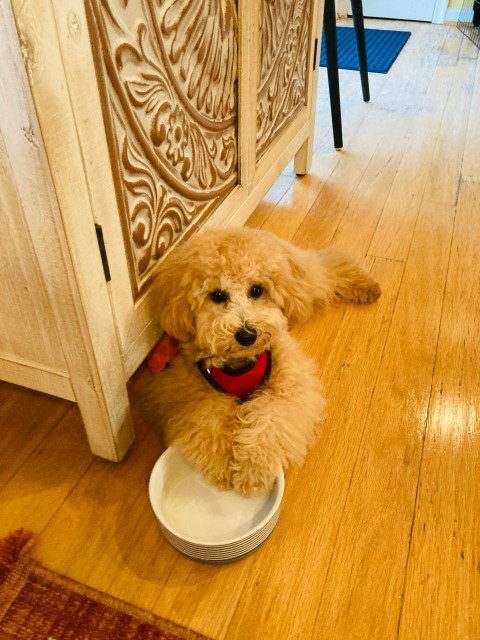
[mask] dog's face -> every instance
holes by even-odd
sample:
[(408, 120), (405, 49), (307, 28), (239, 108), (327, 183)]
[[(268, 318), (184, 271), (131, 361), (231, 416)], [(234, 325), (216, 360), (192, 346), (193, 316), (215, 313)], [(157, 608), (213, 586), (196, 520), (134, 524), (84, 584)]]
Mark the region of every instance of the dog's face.
[(195, 336), (191, 343), (190, 349), (195, 359), (203, 359), (207, 366), (213, 365), (219, 367), (226, 364), (234, 368), (251, 359), (263, 351), (271, 347), (279, 333), (287, 329), (287, 319), (283, 312), (276, 295), (274, 282), (270, 278), (256, 270), (246, 273), (240, 264), (235, 270), (224, 271), (221, 275), (206, 277), (202, 285), (194, 292), (195, 304)]
[(278, 335), (288, 329), (289, 320), (294, 318), (299, 302), (295, 293), (295, 282), (302, 277), (288, 252), (288, 244), (268, 233), (246, 229), (211, 231), (194, 238), (172, 252), (161, 266), (158, 278), (157, 310), (161, 328), (181, 342), (184, 353), (194, 361), (203, 360), (207, 366), (238, 366), (273, 346)]

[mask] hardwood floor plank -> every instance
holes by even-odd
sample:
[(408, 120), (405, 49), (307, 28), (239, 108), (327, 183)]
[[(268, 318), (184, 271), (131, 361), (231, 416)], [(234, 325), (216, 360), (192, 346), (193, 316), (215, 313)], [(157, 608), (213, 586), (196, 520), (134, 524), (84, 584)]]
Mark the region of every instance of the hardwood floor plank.
[[(12, 452), (21, 464), (0, 492), (0, 537), (18, 528), (30, 529), (37, 535), (42, 533), (50, 520), (65, 501), (94, 458), (88, 447), (78, 408), (70, 403), (39, 394), (32, 398), (30, 392), (23, 400), (24, 408), (34, 412), (35, 419), (29, 413), (23, 413), (16, 425), (23, 426), (26, 417), (30, 415), (29, 434), (24, 436), (23, 442), (18, 438)], [(40, 439), (44, 431), (43, 422), (48, 425), (47, 436)], [(37, 443), (31, 452), (31, 444), (27, 441), (30, 434), (32, 442)]]
[(311, 202), (302, 219), (297, 220), (297, 229), (293, 237), (293, 241), (305, 247), (315, 247), (330, 244), (345, 213), (351, 203), (377, 147), (382, 139), (388, 132), (388, 119), (377, 118), (376, 123), (372, 128), (365, 126), (354, 136), (348, 149), (337, 153), (342, 158), (326, 181), (315, 200)]
[[(469, 118), (475, 81), (475, 68), (470, 59), (459, 56), (457, 65), (452, 68), (453, 73), (448, 98), (443, 115), (440, 129), (449, 134), (437, 137), (423, 199), (432, 202), (455, 205), (457, 200)], [(456, 32), (462, 48), (463, 43), (460, 32)]]
[[(245, 583), (254, 563), (254, 555), (234, 564), (211, 566), (199, 564), (184, 558), (179, 558), (171, 574), (169, 583), (164, 586), (153, 610), (156, 614), (175, 620), (182, 620), (187, 626), (212, 638), (220, 639), (230, 635), (230, 622), (241, 596)], [(278, 538), (278, 534), (274, 532), (266, 544), (273, 546)], [(255, 552), (261, 554), (266, 546)]]
[(293, 162), (288, 166), (267, 193), (248, 220), (245, 226), (250, 226), (256, 228), (261, 228), (271, 214), (275, 207), (295, 181), (296, 177), (293, 171)]
[[(340, 160), (338, 154), (330, 152), (328, 154), (314, 157), (311, 171), (306, 175), (294, 181), (278, 202), (275, 207), (271, 209), (267, 218), (262, 220), (261, 227), (282, 237), (291, 240), (319, 193), (323, 190), (326, 181)], [(256, 226), (257, 216), (255, 212), (247, 224)]]
[[(247, 638), (309, 638), (314, 629), (316, 634), (321, 632), (314, 627), (318, 602), (327, 572), (360, 442), (395, 300), (403, 272), (403, 264), (380, 260), (375, 263), (373, 271), (378, 278), (382, 277), (386, 294), (373, 307), (348, 307), (347, 311), (322, 377), (327, 395), (327, 419), (318, 441), (310, 453), (303, 468), (290, 470), (287, 475), (283, 513), (277, 526), (276, 537), (257, 554), (227, 635), (228, 640)], [(322, 351), (322, 331), (316, 331), (316, 345), (303, 345), (318, 353)], [(290, 614), (279, 616), (275, 612), (282, 610)], [(373, 336), (370, 329), (373, 325), (377, 330)]]
[(461, 175), (464, 180), (475, 181), (480, 181), (480, 155), (478, 151), (480, 147), (480, 120), (478, 117), (478, 106), (480, 103), (480, 62), (478, 62), (478, 51), (475, 47), (476, 53), (475, 59), (470, 61), (470, 65), (475, 66), (475, 81), (472, 96), (471, 109), (468, 118), (468, 123), (464, 153), (462, 160), (462, 166)]
[[(156, 603), (163, 588), (169, 581), (173, 569), (181, 560), (178, 553), (164, 539), (151, 508), (145, 484), (141, 483), (138, 493), (131, 499), (126, 500), (125, 508), (119, 509), (117, 517), (110, 520), (112, 528), (113, 539), (108, 545), (101, 545), (101, 552), (105, 554), (106, 565), (101, 569), (101, 575), (92, 576), (99, 588), (122, 600), (151, 611), (155, 610)], [(152, 469), (146, 469), (146, 477)], [(114, 563), (108, 568), (108, 562)], [(181, 617), (173, 615), (171, 619)]]
[[(118, 464), (99, 459), (95, 459), (45, 530), (45, 539), (48, 543), (37, 548), (37, 555), (48, 567), (101, 590), (107, 590), (122, 571), (130, 571), (125, 559), (137, 549), (138, 554), (135, 558), (140, 574), (145, 570), (152, 578), (151, 588), (157, 595), (158, 587), (156, 581), (169, 572), (168, 561), (174, 562), (177, 558), (161, 537), (155, 517), (148, 503), (147, 483), (151, 470), (162, 449), (158, 436), (146, 425), (134, 406), (134, 418), (138, 437), (123, 463)], [(134, 532), (144, 527), (148, 530), (148, 536), (162, 546), (163, 551), (159, 554), (154, 548), (142, 549), (142, 542)], [(141, 499), (144, 510), (144, 519), (131, 520), (132, 506)], [(132, 532), (133, 539), (126, 539), (125, 531)]]
[[(417, 23), (395, 21), (395, 29), (410, 31), (411, 35), (404, 48), (387, 75), (388, 79), (382, 90), (377, 96), (373, 94), (371, 100), (377, 111), (384, 111), (396, 114), (400, 119), (407, 114), (415, 113), (418, 108), (418, 104), (428, 91), (434, 71), (437, 66), (446, 42), (449, 36), (449, 31), (443, 27), (429, 24), (427, 31), (424, 25)], [(383, 27), (388, 29), (392, 28), (392, 22), (384, 21)], [(369, 74), (370, 78), (375, 74)]]
[[(353, 114), (354, 132), (341, 152), (330, 151), (329, 160), (333, 153), (338, 160), (317, 197), (302, 217), (288, 219), (289, 225), (298, 227), (294, 240), (310, 238), (308, 246), (318, 246), (322, 244), (330, 244), (342, 225), (345, 212), (350, 212), (351, 207), (358, 207), (357, 193), (363, 194), (362, 186), (369, 185), (376, 197), (376, 210), (371, 217), (369, 229), (367, 224), (360, 225), (365, 236), (361, 239), (358, 231), (349, 237), (363, 243), (355, 249), (359, 255), (363, 255), (375, 231), (385, 200), (389, 194), (400, 163), (417, 122), (415, 109), (412, 117), (412, 93), (415, 87), (415, 100), (424, 100), (421, 87), (412, 84), (411, 63), (424, 45), (424, 33), (415, 39), (398, 66), (396, 74), (391, 76), (379, 86), (378, 96), (373, 86), (371, 92), (372, 98), (369, 104), (364, 103), (360, 95), (344, 104), (342, 95), (343, 127), (348, 129)], [(428, 87), (435, 70), (436, 57), (422, 63), (421, 83)], [(276, 218), (275, 222), (270, 219), (270, 229), (278, 233), (285, 223), (283, 218)], [(440, 51), (446, 34), (442, 31), (435, 30), (435, 41)], [(342, 233), (334, 244), (345, 246), (346, 233)], [(362, 116), (351, 110), (351, 104), (361, 109)], [(374, 183), (378, 178), (382, 185), (380, 190)], [(388, 171), (381, 172), (386, 161)], [(398, 112), (406, 114), (399, 120)], [(358, 77), (354, 76), (354, 84), (358, 84)], [(398, 255), (386, 256), (398, 259)], [(374, 78), (376, 74), (370, 74), (370, 79)], [(381, 159), (384, 152), (386, 160)], [(381, 252), (375, 255), (387, 255)]]
[[(346, 250), (360, 260), (366, 255), (396, 174), (405, 149), (405, 138), (407, 134), (403, 129), (394, 126), (394, 116), (386, 113), (381, 119), (384, 134), (379, 138), (374, 153), (370, 159), (364, 157), (365, 170), (350, 201), (339, 220), (329, 244)], [(320, 208), (314, 212), (313, 209), (297, 233), (296, 238), (302, 233), (317, 240), (317, 228), (322, 228), (322, 224), (318, 221), (324, 217)], [(379, 129), (378, 117), (372, 117), (364, 122), (364, 127), (371, 132)], [(329, 230), (326, 234), (327, 238), (333, 232)]]
[(3, 391), (0, 395), (0, 490), (4, 487), (33, 452), (55, 427), (62, 418), (73, 406), (69, 401), (62, 400), (34, 391), (11, 385), (2, 384)]
[[(354, 136), (361, 127), (370, 110), (368, 104), (363, 101), (359, 72), (339, 69), (339, 77), (342, 123), (342, 129), (344, 149), (348, 149)], [(335, 153), (331, 117), (328, 80), (326, 74), (320, 73), (318, 85), (314, 153), (319, 156), (325, 153)], [(388, 81), (388, 77), (383, 74), (370, 74), (369, 83), (371, 95), (375, 97), (379, 95)], [(338, 21), (338, 26), (351, 26), (345, 21)]]
[(478, 242), (480, 235), (480, 184), (463, 183), (456, 216), (449, 272), (447, 282), (424, 450), (411, 548), (408, 565), (402, 618), (399, 636), (401, 640), (444, 638), (451, 640), (476, 637), (480, 629), (480, 531), (479, 525), (480, 505), (480, 428), (478, 418), (480, 403), (480, 345), (479, 341), (480, 289), (474, 283), (480, 282), (480, 250)]
[[(453, 208), (444, 208), (441, 213), (433, 206), (424, 208), (421, 213), (399, 293), (360, 449), (318, 613), (316, 638), (388, 639), (396, 636), (423, 441), (443, 298), (443, 285), (448, 264), (453, 216)], [(427, 240), (436, 248), (434, 256), (424, 253)]]
[[(409, 141), (376, 230), (369, 251), (373, 255), (405, 260), (408, 253), (427, 182), (432, 168), (432, 157), (439, 135), (450, 88), (455, 71), (450, 67), (436, 67), (428, 93), (424, 96), (417, 96), (414, 113), (407, 117), (412, 120), (409, 130)], [(402, 126), (402, 121), (405, 116), (401, 116), (398, 126)]]

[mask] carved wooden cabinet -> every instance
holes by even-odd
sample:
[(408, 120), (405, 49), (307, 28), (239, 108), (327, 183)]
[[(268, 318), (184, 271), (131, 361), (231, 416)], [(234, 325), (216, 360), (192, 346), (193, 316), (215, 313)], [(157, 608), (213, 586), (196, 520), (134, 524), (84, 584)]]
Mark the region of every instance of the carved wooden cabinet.
[(126, 384), (159, 335), (150, 310), (150, 286), (159, 260), (176, 244), (201, 227), (242, 224), (293, 156), (297, 174), (306, 173), (311, 159), (323, 0), (13, 0), (0, 4), (0, 79), (3, 90), (0, 99), (0, 171), (2, 302), (0, 318), (0, 378), (78, 402), (93, 453), (112, 460), (121, 459), (133, 438)]

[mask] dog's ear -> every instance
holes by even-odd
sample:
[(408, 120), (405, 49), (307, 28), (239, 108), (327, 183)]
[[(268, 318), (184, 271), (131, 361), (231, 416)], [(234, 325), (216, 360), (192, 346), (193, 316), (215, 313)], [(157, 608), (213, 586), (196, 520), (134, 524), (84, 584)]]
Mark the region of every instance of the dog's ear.
[(303, 250), (284, 240), (279, 239), (279, 247), (281, 251), (283, 260), (281, 270), (275, 280), (275, 286), (276, 294), (281, 296), (281, 306), (290, 326), (306, 321), (312, 314), (316, 307), (324, 306), (329, 302), (328, 288), (323, 268), (317, 258), (318, 252)]
[(162, 330), (181, 342), (185, 342), (195, 335), (195, 329), (194, 314), (189, 299), (189, 295), (191, 284), (188, 274), (188, 260), (181, 249), (176, 249), (166, 257), (160, 265), (153, 286), (153, 300), (154, 312)]
[(315, 310), (326, 306), (334, 300), (340, 300), (359, 303), (371, 303), (380, 297), (380, 288), (377, 282), (349, 256), (335, 249), (311, 250), (301, 249), (284, 240), (280, 240), (280, 245), (284, 258), (284, 267), (276, 283), (276, 289), (283, 299), (282, 307), (291, 327), (298, 322), (306, 321)]

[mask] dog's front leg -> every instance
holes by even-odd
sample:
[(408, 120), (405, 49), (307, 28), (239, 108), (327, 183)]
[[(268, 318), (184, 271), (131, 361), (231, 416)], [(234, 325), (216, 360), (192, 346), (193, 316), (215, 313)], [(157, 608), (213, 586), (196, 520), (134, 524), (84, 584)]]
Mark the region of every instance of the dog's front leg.
[(237, 429), (233, 443), (232, 481), (234, 489), (248, 497), (261, 495), (271, 490), (277, 476), (282, 469), (286, 470), (289, 466), (303, 463), (308, 447), (314, 441), (323, 408), (323, 400), (320, 395), (313, 393), (305, 400), (303, 407), (298, 404), (302, 399), (290, 401), (274, 399), (267, 402), (261, 397), (253, 399), (242, 406), (244, 410), (241, 427)]
[(180, 439), (172, 441), (171, 444), (178, 447), (186, 457), (195, 465), (205, 478), (209, 482), (222, 490), (231, 490), (233, 485), (232, 470), (232, 450), (230, 438), (208, 434), (200, 434), (193, 432), (189, 439)]
[(165, 424), (164, 433), (167, 445), (177, 447), (188, 460), (192, 462), (209, 482), (221, 489), (227, 490), (232, 488), (232, 448), (233, 440), (232, 415), (237, 405), (234, 399), (222, 396), (214, 402), (191, 402), (175, 405), (175, 410)]
[(252, 497), (265, 494), (269, 492), (273, 486), (276, 478), (282, 467), (279, 460), (273, 459), (266, 461), (259, 451), (255, 447), (245, 446), (239, 442), (236, 448), (232, 469), (233, 488), (239, 493), (246, 497)]

